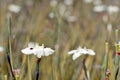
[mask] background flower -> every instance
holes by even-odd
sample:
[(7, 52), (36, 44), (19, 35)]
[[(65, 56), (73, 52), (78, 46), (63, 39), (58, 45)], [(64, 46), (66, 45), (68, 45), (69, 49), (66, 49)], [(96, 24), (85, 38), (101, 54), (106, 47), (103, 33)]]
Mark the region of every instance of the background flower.
[(95, 55), (95, 53), (92, 49), (88, 49), (79, 47), (75, 50), (72, 50), (67, 53), (69, 54), (73, 54), (72, 59), (74, 60), (78, 58), (79, 57), (84, 54)]

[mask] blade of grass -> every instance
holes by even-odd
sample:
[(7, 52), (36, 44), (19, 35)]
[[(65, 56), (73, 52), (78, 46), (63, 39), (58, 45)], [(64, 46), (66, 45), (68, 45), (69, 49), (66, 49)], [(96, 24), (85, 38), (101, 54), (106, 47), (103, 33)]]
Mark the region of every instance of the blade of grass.
[(7, 54), (7, 58), (9, 65), (10, 69), (13, 79), (14, 80), (15, 80), (15, 78), (14, 74), (12, 70), (12, 66), (10, 62), (11, 62), (10, 59), (10, 57), (8, 53)]
[(11, 41), (11, 16), (8, 16), (8, 38), (9, 44), (8, 42), (9, 46), (8, 45), (9, 48), (10, 58), (11, 60), (10, 59), (11, 63), (10, 61), (11, 65), (11, 66), (13, 70), (13, 61), (12, 54)]
[(19, 80), (19, 75), (15, 75), (15, 79), (18, 80)]
[(31, 70), (30, 59), (29, 54), (28, 56), (28, 76), (29, 80), (32, 80), (31, 75)]
[(108, 42), (106, 42), (105, 45), (105, 50), (106, 48), (104, 59), (102, 67), (102, 73), (100, 79), (103, 80), (105, 79), (106, 71), (108, 67), (108, 55), (109, 57), (108, 52)]
[(4, 80), (8, 80), (7, 76), (8, 77), (9, 76), (5, 75), (4, 76)]
[(114, 66), (115, 76), (115, 80), (117, 80), (118, 73), (119, 69), (119, 56), (117, 54), (119, 51), (119, 46), (120, 45), (116, 44), (116, 53), (114, 62)]
[(118, 54), (120, 51), (119, 47), (120, 49), (120, 45), (118, 43), (118, 36), (119, 30), (117, 28), (115, 32), (116, 40), (116, 45), (115, 43), (116, 52), (114, 60), (114, 68), (115, 76), (115, 80), (117, 80), (117, 78), (119, 70), (119, 58)]
[(118, 43), (118, 34), (119, 30), (117, 29), (116, 28), (115, 35), (116, 39), (116, 43)]
[(90, 80), (89, 72), (86, 65), (85, 64), (86, 59), (87, 57), (83, 60), (83, 66), (86, 78), (88, 79), (86, 80)]

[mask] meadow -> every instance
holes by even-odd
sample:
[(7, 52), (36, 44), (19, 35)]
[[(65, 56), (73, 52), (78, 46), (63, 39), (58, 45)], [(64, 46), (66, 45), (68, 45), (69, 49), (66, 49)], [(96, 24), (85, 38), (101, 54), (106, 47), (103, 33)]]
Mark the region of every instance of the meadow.
[[(43, 56), (39, 64), (39, 80), (120, 80), (120, 60), (119, 62), (120, 54), (120, 7), (120, 0), (63, 0), (0, 0), (0, 48), (3, 48), (3, 50), (0, 50), (0, 80), (13, 80), (14, 75), (17, 80), (36, 80), (36, 63), (38, 58), (34, 54), (26, 55), (21, 52), (21, 50), (27, 47), (29, 42), (36, 42), (40, 45), (45, 44), (43, 45), (51, 48), (55, 50), (54, 54), (47, 56)], [(95, 56), (87, 55), (82, 55), (75, 60), (72, 60), (72, 55), (69, 55), (68, 52), (79, 47), (79, 46), (89, 48), (95, 51)], [(105, 5), (104, 8), (99, 5)], [(96, 6), (100, 6), (100, 8), (95, 8)], [(113, 7), (109, 9), (110, 5)], [(85, 66), (83, 63), (85, 59)], [(95, 1), (99, 1), (96, 4)], [(10, 57), (10, 63), (8, 62)], [(11, 63), (11, 68), (9, 67)], [(87, 71), (89, 74), (88, 76)], [(12, 9), (11, 7), (12, 4)]]

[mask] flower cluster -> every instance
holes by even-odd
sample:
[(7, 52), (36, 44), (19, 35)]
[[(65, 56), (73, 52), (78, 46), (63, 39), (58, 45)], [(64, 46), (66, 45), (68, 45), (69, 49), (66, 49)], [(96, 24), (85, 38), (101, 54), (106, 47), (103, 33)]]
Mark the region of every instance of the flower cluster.
[(39, 58), (41, 58), (43, 56), (48, 56), (54, 53), (54, 52), (55, 51), (50, 48), (45, 48), (43, 43), (42, 46), (40, 46), (38, 45), (40, 44), (31, 42), (29, 43), (27, 48), (21, 50), (22, 53), (29, 55), (29, 54), (33, 54), (37, 56)]
[(74, 60), (78, 58), (79, 57), (84, 54), (95, 55), (95, 53), (92, 49), (88, 49), (79, 47), (77, 49), (69, 51), (68, 54), (73, 54), (72, 59)]

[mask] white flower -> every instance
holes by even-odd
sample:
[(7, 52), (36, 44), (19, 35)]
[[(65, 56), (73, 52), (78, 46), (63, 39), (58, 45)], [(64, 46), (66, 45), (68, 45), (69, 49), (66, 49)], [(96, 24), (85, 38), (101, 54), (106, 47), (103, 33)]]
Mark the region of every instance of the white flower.
[(64, 4), (68, 5), (72, 5), (73, 4), (73, 0), (64, 0)]
[(75, 50), (72, 50), (67, 53), (69, 54), (73, 54), (72, 59), (75, 60), (76, 59), (83, 54), (95, 55), (95, 53), (92, 49), (88, 49), (79, 47)]
[(39, 46), (38, 43), (33, 43), (31, 42), (29, 43), (27, 48), (21, 50), (22, 53), (26, 54), (30, 55), (28, 54), (33, 54), (37, 56), (39, 58), (41, 58), (43, 56), (48, 56), (54, 53), (54, 52), (55, 51), (50, 48), (45, 48), (43, 43), (42, 46)]
[(93, 2), (93, 0), (84, 0), (85, 3), (89, 3)]
[(4, 49), (1, 45), (0, 47), (0, 52), (3, 52), (4, 50)]
[(88, 53), (87, 54), (91, 55), (95, 55), (95, 52), (91, 49), (86, 49)]
[(96, 12), (102, 12), (106, 10), (106, 6), (104, 5), (96, 5), (98, 6), (94, 6), (93, 11)]
[(16, 13), (20, 12), (21, 7), (17, 5), (13, 4), (11, 4), (8, 9), (9, 9), (9, 11)]
[(116, 13), (119, 11), (119, 7), (117, 6), (109, 6), (108, 5), (107, 10), (109, 14)]
[(43, 56), (48, 56), (54, 53), (54, 52), (55, 51), (50, 48), (45, 47), (47, 48), (45, 48), (43, 43), (41, 47), (40, 45), (40, 48), (36, 49), (38, 50), (35, 50), (34, 54), (37, 55), (38, 58), (41, 58)]
[(51, 0), (50, 2), (50, 6), (55, 7), (57, 4), (58, 3), (57, 0)]
[(29, 44), (28, 42), (28, 47), (24, 49), (21, 50), (22, 53), (29, 55), (29, 54), (33, 54), (37, 47), (39, 46), (38, 43), (36, 43), (30, 42)]
[(55, 17), (55, 14), (52, 12), (49, 13), (49, 18), (52, 19)]

